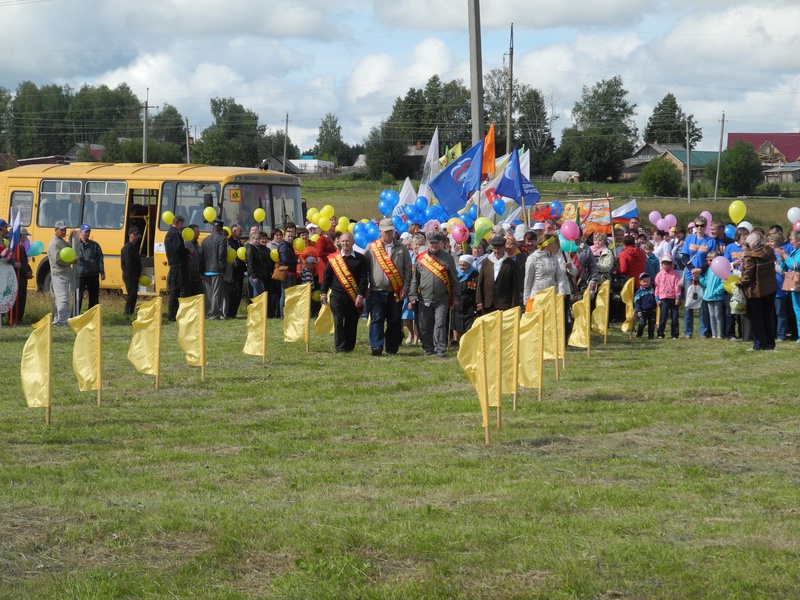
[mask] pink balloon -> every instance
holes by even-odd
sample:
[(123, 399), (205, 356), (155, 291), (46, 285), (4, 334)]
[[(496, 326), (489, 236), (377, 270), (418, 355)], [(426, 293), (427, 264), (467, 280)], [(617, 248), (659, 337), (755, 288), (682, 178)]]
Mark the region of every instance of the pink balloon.
[(798, 220), (798, 221), (794, 223), (793, 228), (794, 231), (800, 231), (800, 220)]
[(578, 225), (573, 221), (566, 221), (561, 225), (560, 232), (563, 237), (567, 240), (570, 241), (574, 240), (578, 238), (580, 233), (580, 229)]
[(677, 221), (676, 217), (672, 214), (669, 214), (664, 217), (664, 219), (667, 223), (668, 228), (675, 227), (677, 226)]
[(726, 280), (731, 274), (731, 264), (728, 259), (723, 256), (717, 256), (712, 260), (711, 269), (714, 274), (721, 279)]
[(708, 225), (712, 220), (712, 216), (710, 212), (708, 211), (702, 211), (699, 215), (705, 218)]
[(661, 214), (657, 211), (656, 212), (655, 210), (650, 212), (649, 217), (650, 222), (655, 226), (657, 226), (657, 222), (662, 218)]
[(657, 229), (662, 231), (666, 231), (668, 230), (670, 226), (669, 227), (667, 220), (664, 218), (660, 218), (655, 225)]
[(463, 225), (455, 225), (452, 229), (451, 234), (453, 238), (457, 243), (461, 243), (468, 239), (469, 235), (469, 230)]

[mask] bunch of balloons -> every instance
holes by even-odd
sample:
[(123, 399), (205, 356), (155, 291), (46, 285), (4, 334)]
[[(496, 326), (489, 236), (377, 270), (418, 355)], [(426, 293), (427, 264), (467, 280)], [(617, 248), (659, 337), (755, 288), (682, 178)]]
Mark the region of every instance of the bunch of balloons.
[(37, 256), (44, 252), (44, 244), (40, 241), (33, 241), (30, 246), (27, 252), (29, 258)]
[(354, 224), (353, 234), (355, 244), (362, 248), (366, 248), (368, 244), (380, 238), (380, 233), (378, 225), (372, 221), (361, 221)]
[(787, 217), (790, 223), (792, 223), (792, 229), (796, 231), (800, 229), (800, 208), (796, 207), (793, 207), (788, 210)]
[[(319, 227), (324, 233), (330, 230), (333, 224), (332, 219), (334, 215), (334, 208), (330, 205), (326, 205), (321, 209), (309, 208), (306, 215), (306, 219)], [(349, 221), (344, 217), (340, 217), (336, 227), (340, 229), (340, 225), (343, 219), (349, 226)]]
[(668, 231), (672, 227), (677, 226), (677, 219), (673, 214), (668, 214), (662, 218), (661, 214), (657, 211), (651, 211), (649, 218), (650, 222), (660, 231)]
[(380, 194), (378, 205), (378, 210), (384, 217), (388, 217), (397, 206), (400, 200), (398, 192), (394, 190), (383, 190)]

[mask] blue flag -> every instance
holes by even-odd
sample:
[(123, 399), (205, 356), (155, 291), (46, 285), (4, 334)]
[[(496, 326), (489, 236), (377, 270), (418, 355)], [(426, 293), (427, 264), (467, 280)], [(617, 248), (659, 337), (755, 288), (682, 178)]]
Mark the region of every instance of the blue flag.
[(11, 217), (11, 225), (9, 233), (9, 249), (10, 255), (19, 260), (19, 250), (18, 250), (20, 243), (21, 227), (20, 223), (21, 219), (21, 208), (17, 211), (16, 218), (13, 217), (13, 209)]
[(519, 205), (523, 196), (531, 201), (525, 203), (529, 205), (535, 204), (541, 197), (538, 191), (531, 183), (521, 172), (518, 152), (516, 147), (514, 147), (509, 161), (498, 184), (495, 189), (495, 194), (514, 199)]
[(466, 202), (471, 192), (480, 189), (481, 177), (481, 170), (483, 159), (483, 139), (466, 152), (457, 158), (434, 178), (429, 184), (440, 203), (448, 214), (454, 213), (466, 206)]

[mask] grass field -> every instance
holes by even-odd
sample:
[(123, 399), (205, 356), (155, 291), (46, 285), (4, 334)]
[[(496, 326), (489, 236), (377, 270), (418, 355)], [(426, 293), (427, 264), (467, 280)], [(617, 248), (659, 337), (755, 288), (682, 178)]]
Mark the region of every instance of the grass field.
[[(484, 447), (477, 397), (454, 359), (424, 358), (419, 347), (403, 347), (398, 357), (370, 357), (363, 321), (356, 353), (335, 356), (330, 336), (312, 338), (310, 349), (282, 342), (279, 321), (270, 321), (267, 365), (242, 353), (245, 319), (207, 323), (207, 381), (201, 382), (199, 369), (187, 366), (177, 345), (175, 324), (164, 326), (161, 390), (153, 390), (153, 378), (136, 373), (126, 359), (130, 325), (123, 320), (121, 298), (104, 295), (104, 406), (97, 408), (94, 392), (79, 393), (71, 370), (72, 332), (62, 327), (54, 331), (52, 425), (45, 426), (43, 410), (24, 407), (17, 366), (30, 327), (0, 330), (0, 347), (7, 364), (6, 399), (0, 407), (0, 598), (281, 598), (445, 599), (616, 598), (796, 598), (800, 596), (798, 492), (800, 481), (800, 422), (796, 376), (800, 344), (782, 343), (775, 353), (745, 353), (746, 344), (715, 340), (641, 341), (613, 331), (605, 348), (596, 337), (591, 355), (570, 349), (560, 383), (546, 370), (544, 401), (523, 390), (516, 414), (505, 404), (503, 429), (492, 428), (492, 445)], [(47, 311), (47, 299), (32, 295), (31, 320)]]

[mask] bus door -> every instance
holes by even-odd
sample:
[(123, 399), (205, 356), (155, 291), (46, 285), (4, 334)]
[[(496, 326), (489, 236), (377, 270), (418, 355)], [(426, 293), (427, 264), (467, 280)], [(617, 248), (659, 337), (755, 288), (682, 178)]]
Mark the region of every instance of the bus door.
[(141, 232), (140, 251), (142, 266), (142, 275), (149, 277), (151, 283), (146, 287), (140, 285), (138, 293), (142, 295), (152, 295), (156, 293), (155, 252), (157, 223), (160, 219), (158, 212), (158, 199), (159, 193), (158, 189), (138, 188), (130, 190), (125, 227), (124, 243), (128, 241), (128, 230), (134, 226)]

